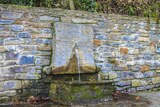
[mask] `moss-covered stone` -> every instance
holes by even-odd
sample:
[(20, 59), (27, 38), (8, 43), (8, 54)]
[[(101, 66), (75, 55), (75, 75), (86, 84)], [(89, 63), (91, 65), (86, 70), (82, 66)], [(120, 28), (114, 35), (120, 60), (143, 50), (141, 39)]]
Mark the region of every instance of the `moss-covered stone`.
[(82, 103), (89, 100), (89, 101), (96, 100), (101, 100), (105, 98), (111, 98), (111, 96), (114, 90), (114, 87), (110, 81), (110, 83), (104, 82), (53, 82), (52, 84), (51, 82), (50, 96), (57, 100), (60, 103), (67, 104)]

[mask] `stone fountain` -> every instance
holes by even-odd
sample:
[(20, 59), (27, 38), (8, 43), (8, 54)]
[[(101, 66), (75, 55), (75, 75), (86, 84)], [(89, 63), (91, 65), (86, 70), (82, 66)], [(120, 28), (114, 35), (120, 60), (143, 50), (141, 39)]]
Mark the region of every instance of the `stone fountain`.
[(54, 36), (53, 51), (52, 56), (53, 54), (52, 61), (52, 70), (53, 80), (55, 81), (52, 81), (51, 86), (50, 95), (60, 103), (67, 104), (80, 103), (92, 100), (95, 100), (110, 99), (113, 89), (112, 82), (104, 81), (98, 81), (98, 70), (99, 70), (95, 65), (94, 61), (93, 44), (93, 38), (94, 36), (92, 27), (88, 25), (80, 24), (76, 24), (57, 22), (58, 23), (54, 23), (54, 32), (55, 30)]

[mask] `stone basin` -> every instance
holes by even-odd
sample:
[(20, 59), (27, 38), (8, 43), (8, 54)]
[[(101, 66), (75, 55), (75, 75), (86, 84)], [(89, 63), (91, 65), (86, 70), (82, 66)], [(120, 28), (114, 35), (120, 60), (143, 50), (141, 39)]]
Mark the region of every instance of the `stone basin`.
[(61, 104), (67, 105), (71, 105), (82, 104), (90, 103), (95, 102), (93, 103), (98, 103), (111, 100), (112, 98), (112, 94), (114, 91), (115, 90), (113, 85), (111, 84), (114, 82), (110, 81), (53, 81), (50, 86), (50, 96), (56, 101)]

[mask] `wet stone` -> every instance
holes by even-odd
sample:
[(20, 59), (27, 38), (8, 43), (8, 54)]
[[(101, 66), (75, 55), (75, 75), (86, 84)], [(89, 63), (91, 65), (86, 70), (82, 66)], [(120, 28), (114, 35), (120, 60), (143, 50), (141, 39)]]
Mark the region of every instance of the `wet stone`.
[(12, 25), (10, 26), (12, 31), (15, 32), (19, 32), (23, 31), (23, 25)]

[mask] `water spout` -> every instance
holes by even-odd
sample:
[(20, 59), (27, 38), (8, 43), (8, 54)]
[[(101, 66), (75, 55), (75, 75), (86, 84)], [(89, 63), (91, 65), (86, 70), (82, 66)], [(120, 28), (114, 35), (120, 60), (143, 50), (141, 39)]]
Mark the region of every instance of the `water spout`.
[(75, 51), (77, 59), (78, 72), (78, 82), (82, 81), (81, 80), (81, 74), (79, 73), (81, 73), (80, 69), (80, 65), (79, 60), (80, 60), (79, 55), (79, 51), (78, 46), (79, 45), (75, 44)]

